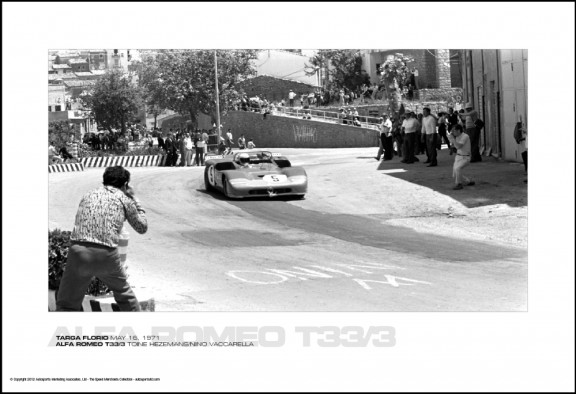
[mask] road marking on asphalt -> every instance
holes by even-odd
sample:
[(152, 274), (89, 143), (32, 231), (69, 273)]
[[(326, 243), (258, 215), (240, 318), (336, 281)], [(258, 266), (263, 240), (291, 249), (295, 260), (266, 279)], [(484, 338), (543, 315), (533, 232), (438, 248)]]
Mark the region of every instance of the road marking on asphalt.
[[(431, 285), (431, 282), (421, 281), (402, 277), (398, 277), (390, 275), (385, 275), (386, 281), (371, 280), (363, 279), (352, 279), (356, 282), (366, 290), (372, 290), (372, 287), (367, 284), (370, 283), (376, 283), (390, 285), (393, 287), (407, 286), (411, 286), (415, 284), (424, 284)], [(413, 283), (399, 283), (398, 280), (409, 282)]]
[(379, 274), (373, 270), (404, 270), (405, 268), (378, 263), (362, 262), (362, 264), (357, 264), (339, 263), (334, 265), (353, 271), (352, 273), (329, 267), (317, 265), (308, 266), (308, 268), (296, 266), (288, 267), (291, 269), (276, 269), (270, 268), (262, 271), (242, 270), (235, 270), (226, 272), (226, 275), (235, 279), (246, 283), (262, 285), (276, 285), (291, 280), (295, 280), (306, 281), (312, 279), (337, 279), (341, 277), (351, 278), (356, 283), (366, 290), (372, 290), (373, 288), (369, 283), (385, 284), (397, 288), (403, 286), (410, 286), (419, 284), (432, 285), (429, 282), (387, 274), (384, 275), (385, 280), (366, 279), (354, 278), (359, 272), (366, 275)]

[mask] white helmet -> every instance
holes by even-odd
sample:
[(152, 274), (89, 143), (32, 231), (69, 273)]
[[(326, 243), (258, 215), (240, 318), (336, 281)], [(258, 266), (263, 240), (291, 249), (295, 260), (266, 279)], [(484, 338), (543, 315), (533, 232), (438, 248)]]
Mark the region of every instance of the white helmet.
[(236, 162), (241, 165), (248, 164), (250, 161), (250, 155), (247, 153), (239, 153), (236, 157)]

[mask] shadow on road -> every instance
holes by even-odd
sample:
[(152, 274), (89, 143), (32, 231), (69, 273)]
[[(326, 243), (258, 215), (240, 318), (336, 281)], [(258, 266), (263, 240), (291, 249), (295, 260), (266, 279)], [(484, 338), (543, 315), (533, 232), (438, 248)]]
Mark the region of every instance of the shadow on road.
[(470, 208), (498, 204), (506, 204), (511, 207), (520, 207), (527, 206), (527, 184), (523, 182), (526, 177), (522, 163), (502, 161), (492, 157), (484, 157), (482, 162), (469, 164), (464, 170), (465, 175), (475, 181), (475, 185), (466, 187), (462, 190), (453, 190), (454, 182), (452, 175), (452, 171), (455, 155), (449, 155), (447, 148), (438, 152), (438, 167), (427, 167), (425, 154), (417, 156), (420, 161), (413, 164), (405, 164), (400, 162), (401, 158), (395, 157), (391, 160), (379, 162), (378, 170), (385, 173), (382, 175), (390, 176), (423, 186), (448, 196)]

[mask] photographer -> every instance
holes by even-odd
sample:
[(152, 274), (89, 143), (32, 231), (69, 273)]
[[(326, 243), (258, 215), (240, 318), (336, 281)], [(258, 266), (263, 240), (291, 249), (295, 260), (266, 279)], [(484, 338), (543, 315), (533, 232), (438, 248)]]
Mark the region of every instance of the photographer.
[(134, 195), (134, 191), (129, 185), (130, 173), (121, 166), (107, 167), (103, 176), (103, 186), (84, 195), (80, 202), (71, 236), (71, 245), (68, 253), (66, 266), (57, 295), (57, 311), (81, 311), (85, 292), (93, 276), (97, 277), (113, 292), (116, 303), (122, 311), (140, 311), (139, 302), (127, 281), (127, 277), (118, 252), (118, 242), (125, 220), (139, 233), (144, 235), (148, 228), (145, 212)]
[(459, 190), (463, 189), (463, 185), (470, 186), (474, 185), (475, 183), (463, 175), (462, 172), (463, 168), (470, 163), (471, 145), (469, 136), (463, 132), (462, 126), (458, 124), (453, 127), (451, 132), (448, 134), (448, 138), (453, 145), (457, 150), (453, 170), (453, 176), (455, 179), (455, 185), (452, 190)]

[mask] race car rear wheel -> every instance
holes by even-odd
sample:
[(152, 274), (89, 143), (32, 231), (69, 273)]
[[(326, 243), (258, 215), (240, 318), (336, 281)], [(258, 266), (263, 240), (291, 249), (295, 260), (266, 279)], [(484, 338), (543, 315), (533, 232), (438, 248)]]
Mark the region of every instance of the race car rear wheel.
[(208, 191), (214, 191), (215, 189), (210, 182), (209, 175), (209, 171), (214, 171), (213, 166), (208, 166), (210, 167), (206, 167), (204, 174), (205, 189)]
[(228, 198), (229, 198), (228, 191), (228, 184), (225, 176), (222, 177), (223, 192), (224, 196)]

